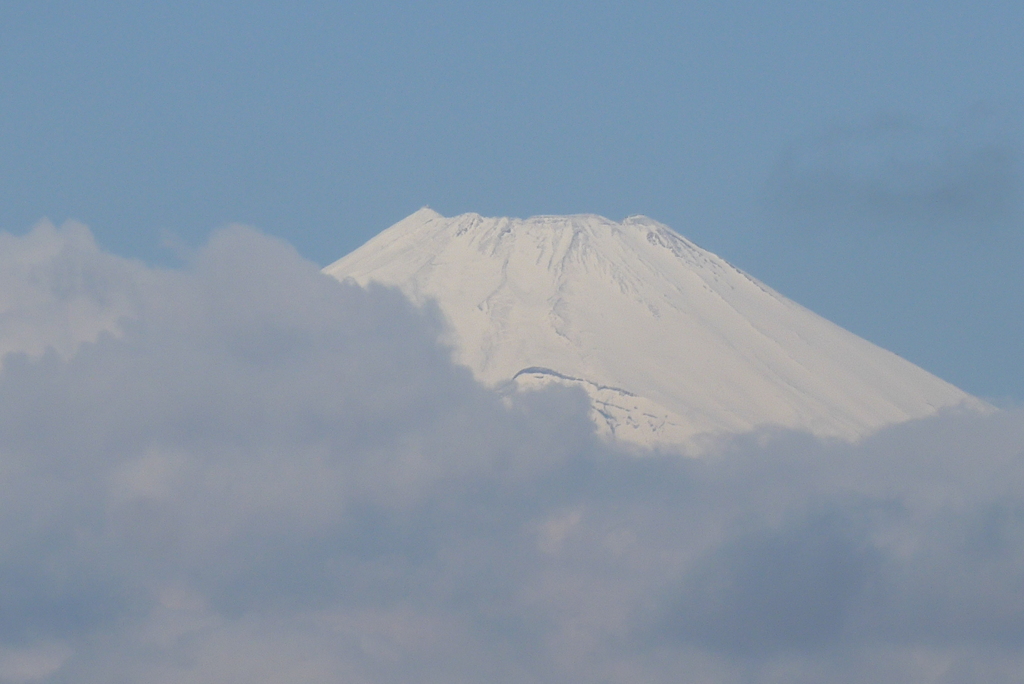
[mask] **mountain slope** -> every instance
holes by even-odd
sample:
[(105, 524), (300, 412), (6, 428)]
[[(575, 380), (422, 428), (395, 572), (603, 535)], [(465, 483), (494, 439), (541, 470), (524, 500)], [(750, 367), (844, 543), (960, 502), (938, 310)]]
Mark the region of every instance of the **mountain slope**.
[(474, 213), (448, 218), (424, 208), (371, 239), (367, 244), (323, 270), (336, 278), (397, 286), (417, 303), (435, 300), (450, 322), (458, 362), (468, 365), (482, 382), (496, 386), (512, 382), (521, 388), (550, 381), (581, 385), (592, 398), (595, 419), (602, 430), (618, 438), (647, 445), (688, 443), (697, 435), (745, 431), (768, 424), (852, 439), (889, 424), (925, 416), (944, 406), (982, 403), (951, 385), (814, 314), (651, 219), (631, 216), (620, 224), (592, 215), (534, 217), (529, 219), (484, 218)]

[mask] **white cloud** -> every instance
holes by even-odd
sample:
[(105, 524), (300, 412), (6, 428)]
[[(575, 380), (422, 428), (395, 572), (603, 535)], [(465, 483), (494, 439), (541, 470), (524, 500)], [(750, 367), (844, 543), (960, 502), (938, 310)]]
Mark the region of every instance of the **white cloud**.
[[(620, 453), (593, 436), (585, 397), (563, 388), (522, 395), (510, 403), (477, 385), (436, 342), (442, 325), (434, 312), (417, 311), (393, 291), (339, 285), (280, 243), (240, 227), (219, 232), (184, 270), (154, 270), (101, 252), (82, 229), (41, 228), (24, 238), (4, 237), (3, 302), (17, 317), (0, 318), (0, 340), (17, 326), (20, 352), (5, 357), (0, 379), (0, 678), (46, 681), (231, 682), (528, 682), (1019, 681), (1024, 669), (1024, 415), (1010, 410), (987, 416), (950, 414), (893, 428), (857, 445), (823, 442), (800, 434), (741, 435), (704, 460)], [(90, 300), (95, 321), (70, 327), (74, 298)]]
[(142, 266), (101, 252), (86, 227), (71, 221), (57, 230), (49, 221), (42, 221), (27, 235), (21, 238), (0, 232), (0, 357), (9, 352), (41, 353), (49, 347), (66, 357), (72, 353), (81, 342), (95, 341), (102, 332), (117, 332), (120, 318), (135, 312), (135, 283), (146, 275)]

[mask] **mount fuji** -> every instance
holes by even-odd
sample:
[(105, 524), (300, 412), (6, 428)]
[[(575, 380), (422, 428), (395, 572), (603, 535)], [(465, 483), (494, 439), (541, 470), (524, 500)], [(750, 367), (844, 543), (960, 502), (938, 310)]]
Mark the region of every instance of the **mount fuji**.
[(539, 216), (527, 219), (487, 218), (470, 213), (448, 219), (425, 207), (388, 229), (323, 271), (338, 279), (395, 286), (419, 305), (434, 300), (447, 319), (456, 361), (469, 367), (482, 383), (505, 390), (526, 389), (553, 382), (579, 386), (590, 396), (594, 421), (605, 436), (647, 446), (690, 449), (704, 437), (774, 426), (853, 441), (889, 424), (926, 416), (946, 406), (986, 407), (984, 403), (905, 360), (825, 320), (652, 219), (636, 215), (618, 223), (595, 215)]

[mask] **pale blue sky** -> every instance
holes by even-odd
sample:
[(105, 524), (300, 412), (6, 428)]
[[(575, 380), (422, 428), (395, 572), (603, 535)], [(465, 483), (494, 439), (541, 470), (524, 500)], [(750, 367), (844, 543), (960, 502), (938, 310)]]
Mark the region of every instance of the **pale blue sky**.
[(976, 394), (1024, 400), (1021, 137), (1024, 96), (1024, 4), (1011, 2), (468, 3), (462, 2), (372, 3), (9, 2), (0, 8), (0, 228), (21, 234), (42, 217), (86, 222), (106, 249), (156, 263), (174, 260), (162, 243), (167, 235), (197, 246), (215, 226), (242, 221), (290, 242), (306, 257), (325, 265), (425, 203), (448, 215), (472, 210), (489, 215), (590, 212), (618, 219), (640, 212), (662, 221), (818, 312)]

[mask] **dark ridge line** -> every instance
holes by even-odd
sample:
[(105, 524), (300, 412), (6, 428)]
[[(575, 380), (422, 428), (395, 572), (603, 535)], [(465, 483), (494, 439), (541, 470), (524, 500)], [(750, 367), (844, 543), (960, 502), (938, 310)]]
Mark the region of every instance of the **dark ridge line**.
[(586, 379), (566, 375), (548, 368), (540, 367), (530, 367), (519, 370), (510, 380), (515, 381), (520, 375), (527, 374), (533, 374), (548, 375), (565, 380), (585, 383), (594, 387), (599, 390), (609, 390), (617, 392), (630, 397), (637, 397), (638, 395), (622, 388), (598, 384)]

